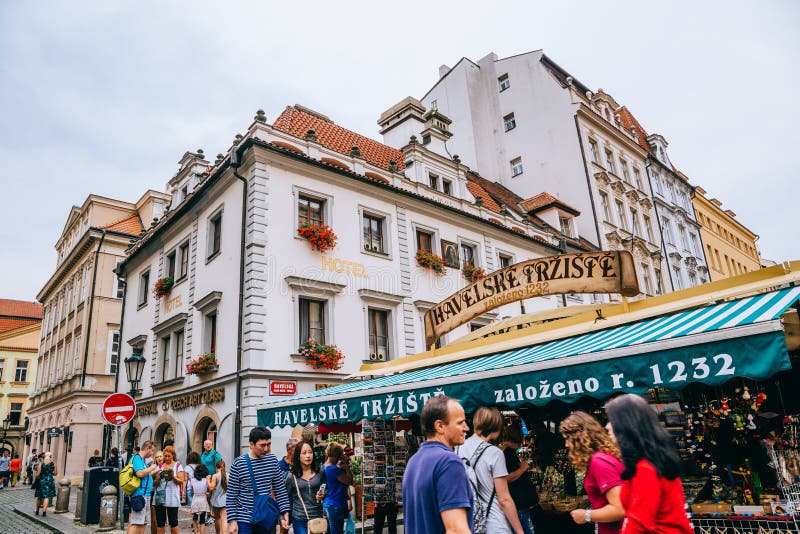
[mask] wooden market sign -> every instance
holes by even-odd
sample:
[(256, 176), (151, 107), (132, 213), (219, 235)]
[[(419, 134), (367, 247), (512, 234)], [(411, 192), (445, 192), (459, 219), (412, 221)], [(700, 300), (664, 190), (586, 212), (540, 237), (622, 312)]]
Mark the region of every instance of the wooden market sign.
[(535, 259), (518, 263), (493, 272), (458, 291), (427, 311), (424, 317), (426, 345), (431, 346), (444, 334), (497, 307), (528, 298), (546, 295), (580, 293), (618, 293), (627, 297), (637, 296), (640, 292), (632, 255), (627, 251), (601, 251), (597, 252), (566, 254)]

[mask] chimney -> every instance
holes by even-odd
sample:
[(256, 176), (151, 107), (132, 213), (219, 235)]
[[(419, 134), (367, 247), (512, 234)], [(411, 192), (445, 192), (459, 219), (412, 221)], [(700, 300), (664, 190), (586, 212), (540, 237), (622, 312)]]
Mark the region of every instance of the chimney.
[(444, 77), (451, 70), (449, 66), (442, 64), (439, 68), (439, 75), (440, 79)]

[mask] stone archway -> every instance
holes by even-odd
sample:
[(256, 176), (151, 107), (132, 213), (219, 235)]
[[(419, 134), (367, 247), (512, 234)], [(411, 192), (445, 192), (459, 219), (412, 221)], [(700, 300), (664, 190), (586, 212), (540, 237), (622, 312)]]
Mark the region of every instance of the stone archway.
[(174, 418), (167, 414), (162, 414), (153, 425), (153, 440), (155, 444), (156, 450), (163, 450), (165, 441), (170, 440), (174, 441), (177, 428), (176, 422)]
[(202, 452), (203, 448), (203, 443), (207, 438), (213, 441), (215, 450), (217, 443), (217, 437), (220, 425), (220, 420), (218, 414), (212, 409), (206, 406), (201, 409), (197, 416), (193, 426), (190, 444), (191, 450)]

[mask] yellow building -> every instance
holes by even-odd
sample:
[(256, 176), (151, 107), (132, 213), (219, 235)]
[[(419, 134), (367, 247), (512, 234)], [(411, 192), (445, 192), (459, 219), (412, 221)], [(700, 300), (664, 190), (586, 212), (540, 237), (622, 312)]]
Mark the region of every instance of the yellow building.
[(42, 307), (37, 303), (14, 300), (0, 299), (0, 449), (9, 450), (12, 456), (18, 453), (22, 459), (24, 444), (24, 431), (28, 398), (32, 392), (36, 372), (37, 354), (42, 318)]
[(756, 270), (762, 267), (756, 244), (758, 236), (738, 221), (734, 212), (730, 210), (723, 210), (721, 202), (714, 198), (708, 198), (704, 189), (698, 186), (692, 196), (697, 221), (701, 224), (701, 240), (703, 244), (711, 279), (714, 281)]

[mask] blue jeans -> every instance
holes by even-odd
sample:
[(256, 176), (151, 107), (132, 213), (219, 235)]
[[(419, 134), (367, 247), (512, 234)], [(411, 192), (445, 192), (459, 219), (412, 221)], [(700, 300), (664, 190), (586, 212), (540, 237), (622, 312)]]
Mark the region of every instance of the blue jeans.
[(239, 534), (272, 534), (272, 533), (256, 525), (254, 525), (240, 521), (238, 521)]
[(344, 523), (348, 514), (348, 510), (347, 506), (338, 506), (330, 505), (324, 509), (329, 526), (328, 529), (328, 534), (344, 534)]
[(531, 518), (531, 514), (529, 509), (518, 509), (518, 516), (525, 534), (534, 534), (534, 531)]
[(293, 533), (296, 534), (308, 534), (308, 530), (307, 527), (308, 521), (304, 520), (293, 519), (291, 525), (292, 523)]

